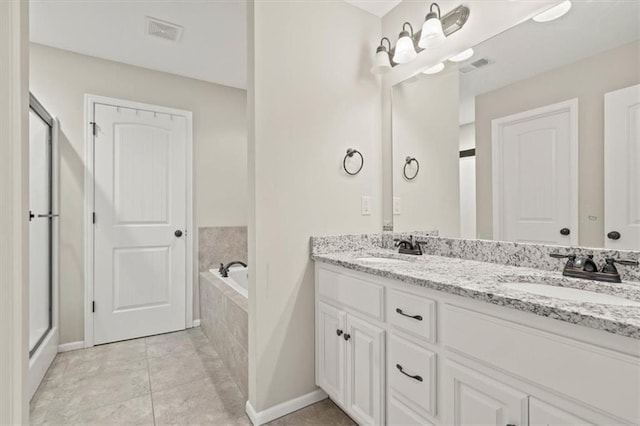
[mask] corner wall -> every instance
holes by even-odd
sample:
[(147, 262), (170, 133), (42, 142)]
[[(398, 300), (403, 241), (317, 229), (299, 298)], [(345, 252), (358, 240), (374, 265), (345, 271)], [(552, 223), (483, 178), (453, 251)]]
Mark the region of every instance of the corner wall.
[(93, 94), (193, 111), (194, 185), (193, 273), (194, 319), (200, 318), (198, 294), (198, 227), (243, 226), (247, 224), (246, 126), (246, 91), (202, 81), (97, 58), (36, 44), (31, 44), (30, 89), (51, 114), (58, 117), (61, 125), (60, 170), (60, 344), (84, 340), (83, 316), (84, 302), (84, 148), (84, 94)]
[(29, 424), (28, 366), (29, 362), (28, 352), (29, 308), (28, 288), (29, 268), (28, 208), (29, 154), (28, 121), (29, 100), (28, 68), (29, 64), (28, 47), (29, 30), (28, 15), (28, 1), (0, 1), (0, 425)]
[[(250, 0), (248, 5), (250, 134), (249, 142), (250, 206), (249, 241), (250, 279), (249, 392), (251, 406), (259, 412), (314, 390), (314, 264), (309, 258), (309, 239), (311, 235), (379, 232), (382, 226), (381, 201), (381, 100), (379, 79), (370, 74), (371, 58), (380, 37), (380, 19), (342, 1), (268, 2)], [(359, 149), (366, 160), (362, 173), (349, 177), (342, 169), (342, 161), (348, 147)], [(372, 215), (360, 215), (362, 195), (372, 196)]]

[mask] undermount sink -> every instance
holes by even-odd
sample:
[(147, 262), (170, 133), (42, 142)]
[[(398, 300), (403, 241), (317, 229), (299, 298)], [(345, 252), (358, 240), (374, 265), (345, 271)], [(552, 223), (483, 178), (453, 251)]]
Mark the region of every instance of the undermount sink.
[(355, 259), (357, 261), (375, 264), (380, 263), (393, 264), (406, 263), (406, 261), (404, 260), (396, 259), (392, 258), (376, 257), (365, 257), (361, 258)]
[(513, 282), (503, 284), (505, 287), (538, 295), (579, 302), (624, 306), (629, 306), (640, 307), (640, 302), (619, 297), (607, 294), (592, 292), (592, 291), (570, 288), (538, 283), (533, 283)]

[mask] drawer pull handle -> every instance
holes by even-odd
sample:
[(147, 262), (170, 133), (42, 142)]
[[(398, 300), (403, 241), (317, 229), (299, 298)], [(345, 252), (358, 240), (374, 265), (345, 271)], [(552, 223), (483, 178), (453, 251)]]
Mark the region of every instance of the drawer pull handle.
[(422, 319), (424, 318), (420, 315), (411, 315), (404, 313), (402, 309), (398, 308), (396, 308), (396, 312), (399, 314), (404, 316), (410, 318), (420, 321), (424, 320)]
[(337, 331), (336, 329), (336, 332), (337, 336), (341, 336), (343, 334), (343, 330), (338, 329)]
[(418, 381), (422, 383), (423, 379), (421, 376), (417, 375), (411, 375), (403, 371), (403, 367), (399, 364), (396, 364), (396, 368), (403, 374), (406, 376)]

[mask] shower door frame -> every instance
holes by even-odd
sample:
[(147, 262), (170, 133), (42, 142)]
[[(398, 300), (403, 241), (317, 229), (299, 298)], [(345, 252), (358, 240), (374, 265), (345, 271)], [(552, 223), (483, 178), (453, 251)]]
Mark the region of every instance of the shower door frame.
[[(39, 340), (33, 349), (29, 351), (29, 381), (28, 388), (30, 399), (34, 395), (47, 370), (58, 352), (59, 336), (59, 255), (58, 251), (59, 243), (59, 216), (50, 218), (49, 239), (49, 311), (50, 325), (48, 330)], [(49, 193), (51, 213), (55, 214), (59, 213), (59, 141), (60, 127), (58, 119), (50, 114), (31, 92), (29, 108), (50, 127), (49, 148), (50, 146)]]

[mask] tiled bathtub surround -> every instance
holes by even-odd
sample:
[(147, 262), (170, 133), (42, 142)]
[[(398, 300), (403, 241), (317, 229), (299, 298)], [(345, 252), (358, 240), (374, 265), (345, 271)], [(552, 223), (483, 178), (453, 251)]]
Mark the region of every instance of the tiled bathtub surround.
[(247, 263), (247, 226), (239, 227), (202, 227), (198, 229), (199, 261), (199, 272), (206, 271), (212, 268), (217, 268), (220, 263), (227, 263), (238, 260)]
[(201, 327), (211, 342), (229, 371), (234, 381), (246, 398), (248, 398), (248, 301), (208, 271), (200, 273)]
[[(640, 251), (623, 251), (589, 248), (579, 248), (564, 246), (558, 246), (518, 243), (500, 241), (461, 239), (440, 237), (427, 235), (438, 231), (393, 234), (395, 238), (411, 235), (425, 242), (422, 246), (424, 253), (436, 256), (441, 256), (538, 269), (549, 271), (562, 271), (565, 260), (551, 258), (548, 254), (557, 252), (564, 254), (573, 253), (578, 256), (593, 255), (597, 264), (601, 265), (605, 257), (633, 260), (640, 260)], [(311, 255), (350, 251), (366, 251), (372, 248), (393, 248), (385, 234), (371, 234), (369, 235), (351, 235), (320, 237), (311, 237)], [(631, 267), (620, 265), (618, 269), (624, 281), (640, 282), (640, 268)]]

